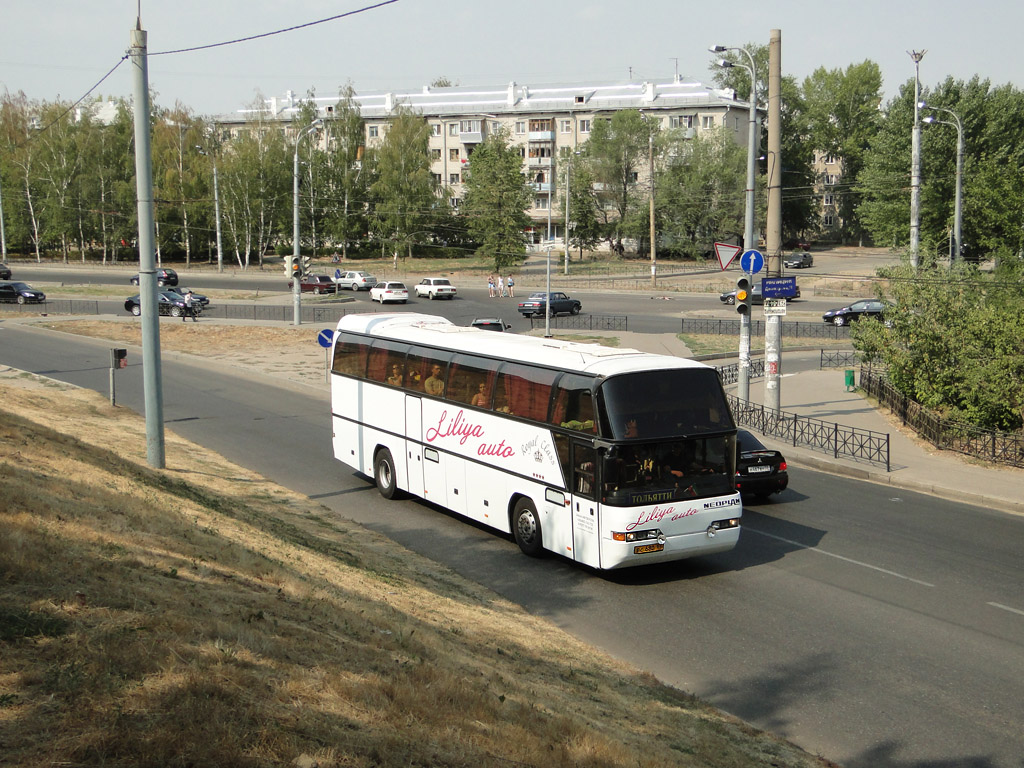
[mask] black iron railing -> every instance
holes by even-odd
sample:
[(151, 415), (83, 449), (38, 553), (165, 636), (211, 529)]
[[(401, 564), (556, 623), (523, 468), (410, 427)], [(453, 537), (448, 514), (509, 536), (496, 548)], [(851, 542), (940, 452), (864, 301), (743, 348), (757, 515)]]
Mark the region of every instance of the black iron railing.
[[(565, 316), (561, 315), (549, 318), (551, 328), (562, 330), (595, 330), (628, 331), (628, 318), (624, 316), (616, 316), (580, 314)], [(541, 317), (530, 317), (531, 329), (539, 327), (545, 327), (545, 319)]]
[[(782, 336), (796, 338), (816, 338), (849, 339), (849, 326), (838, 327), (830, 324), (795, 321), (781, 323)], [(692, 318), (681, 318), (681, 333), (701, 334), (738, 335), (740, 330), (740, 319)], [(764, 320), (751, 320), (751, 335), (764, 336), (765, 324)]]

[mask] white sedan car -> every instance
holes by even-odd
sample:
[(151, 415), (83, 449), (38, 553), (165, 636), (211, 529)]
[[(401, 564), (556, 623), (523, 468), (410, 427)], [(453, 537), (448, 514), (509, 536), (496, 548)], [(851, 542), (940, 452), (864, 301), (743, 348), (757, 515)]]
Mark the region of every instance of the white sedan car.
[(408, 299), (408, 291), (404, 283), (392, 281), (387, 281), (383, 282), (379, 282), (370, 289), (370, 298), (374, 301), (378, 301), (382, 304), (386, 302), (395, 302), (406, 303)]
[(452, 285), (447, 278), (435, 277), (437, 278), (425, 278), (419, 283), (414, 286), (414, 291), (417, 297), (421, 298), (425, 296), (431, 300), (438, 298), (446, 298), (450, 300), (454, 298), (457, 292), (456, 287)]
[(365, 290), (369, 290), (378, 282), (376, 278), (367, 272), (358, 270), (348, 271), (344, 271), (337, 269), (332, 279), (337, 286), (339, 291), (344, 288), (354, 291)]

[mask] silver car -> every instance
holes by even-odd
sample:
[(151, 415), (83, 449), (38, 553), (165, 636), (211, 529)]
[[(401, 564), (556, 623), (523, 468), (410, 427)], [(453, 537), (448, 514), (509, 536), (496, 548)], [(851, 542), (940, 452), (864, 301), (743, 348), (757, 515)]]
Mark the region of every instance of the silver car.
[(365, 271), (343, 271), (339, 269), (335, 273), (332, 279), (337, 286), (337, 290), (346, 289), (355, 291), (360, 290), (369, 290), (378, 282), (376, 277)]

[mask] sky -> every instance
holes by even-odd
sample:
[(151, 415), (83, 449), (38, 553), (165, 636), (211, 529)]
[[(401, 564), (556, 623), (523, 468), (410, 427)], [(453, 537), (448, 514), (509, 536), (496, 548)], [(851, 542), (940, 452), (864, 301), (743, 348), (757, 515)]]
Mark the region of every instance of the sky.
[[(228, 114), (252, 105), (257, 98), (314, 92), (331, 97), (348, 81), (359, 91), (419, 89), (440, 77), (465, 86), (539, 85), (583, 81), (664, 80), (678, 72), (685, 80), (711, 82), (709, 45), (767, 45), (772, 29), (781, 30), (783, 74), (802, 80), (817, 68), (842, 69), (869, 59), (880, 65), (886, 101), (915, 74), (909, 51), (926, 51), (919, 68), (923, 87), (935, 87), (949, 76), (962, 81), (975, 76), (1024, 88), (1024, 56), (1018, 49), (1024, 24), (1024, 5), (1017, 0), (848, 0), (841, 2), (790, 0), (738, 0), (686, 3), (679, 0), (455, 0), (172, 0), (0, 0), (4, 34), (0, 54), (0, 94), (23, 92), (31, 100), (76, 101), (89, 92), (105, 98), (131, 97), (133, 77), (126, 61), (107, 76), (125, 54), (138, 17), (148, 34), (150, 86), (162, 108), (180, 102), (200, 115)], [(254, 37), (342, 15), (346, 17), (252, 40), (195, 51), (164, 53)]]

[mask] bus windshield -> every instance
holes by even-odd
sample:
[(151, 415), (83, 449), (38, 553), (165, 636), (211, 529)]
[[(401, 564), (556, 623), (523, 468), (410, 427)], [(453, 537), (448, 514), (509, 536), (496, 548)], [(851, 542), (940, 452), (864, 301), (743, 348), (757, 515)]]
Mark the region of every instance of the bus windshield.
[(629, 442), (607, 448), (603, 453), (602, 472), (603, 502), (617, 506), (637, 506), (672, 501), (724, 495), (734, 492), (733, 480), (735, 471), (735, 435), (652, 442)]
[(637, 439), (648, 440), (687, 437), (735, 431), (735, 426), (717, 372), (709, 368), (685, 368), (644, 371), (608, 377), (598, 388), (598, 397), (602, 404), (601, 435), (616, 439)]

